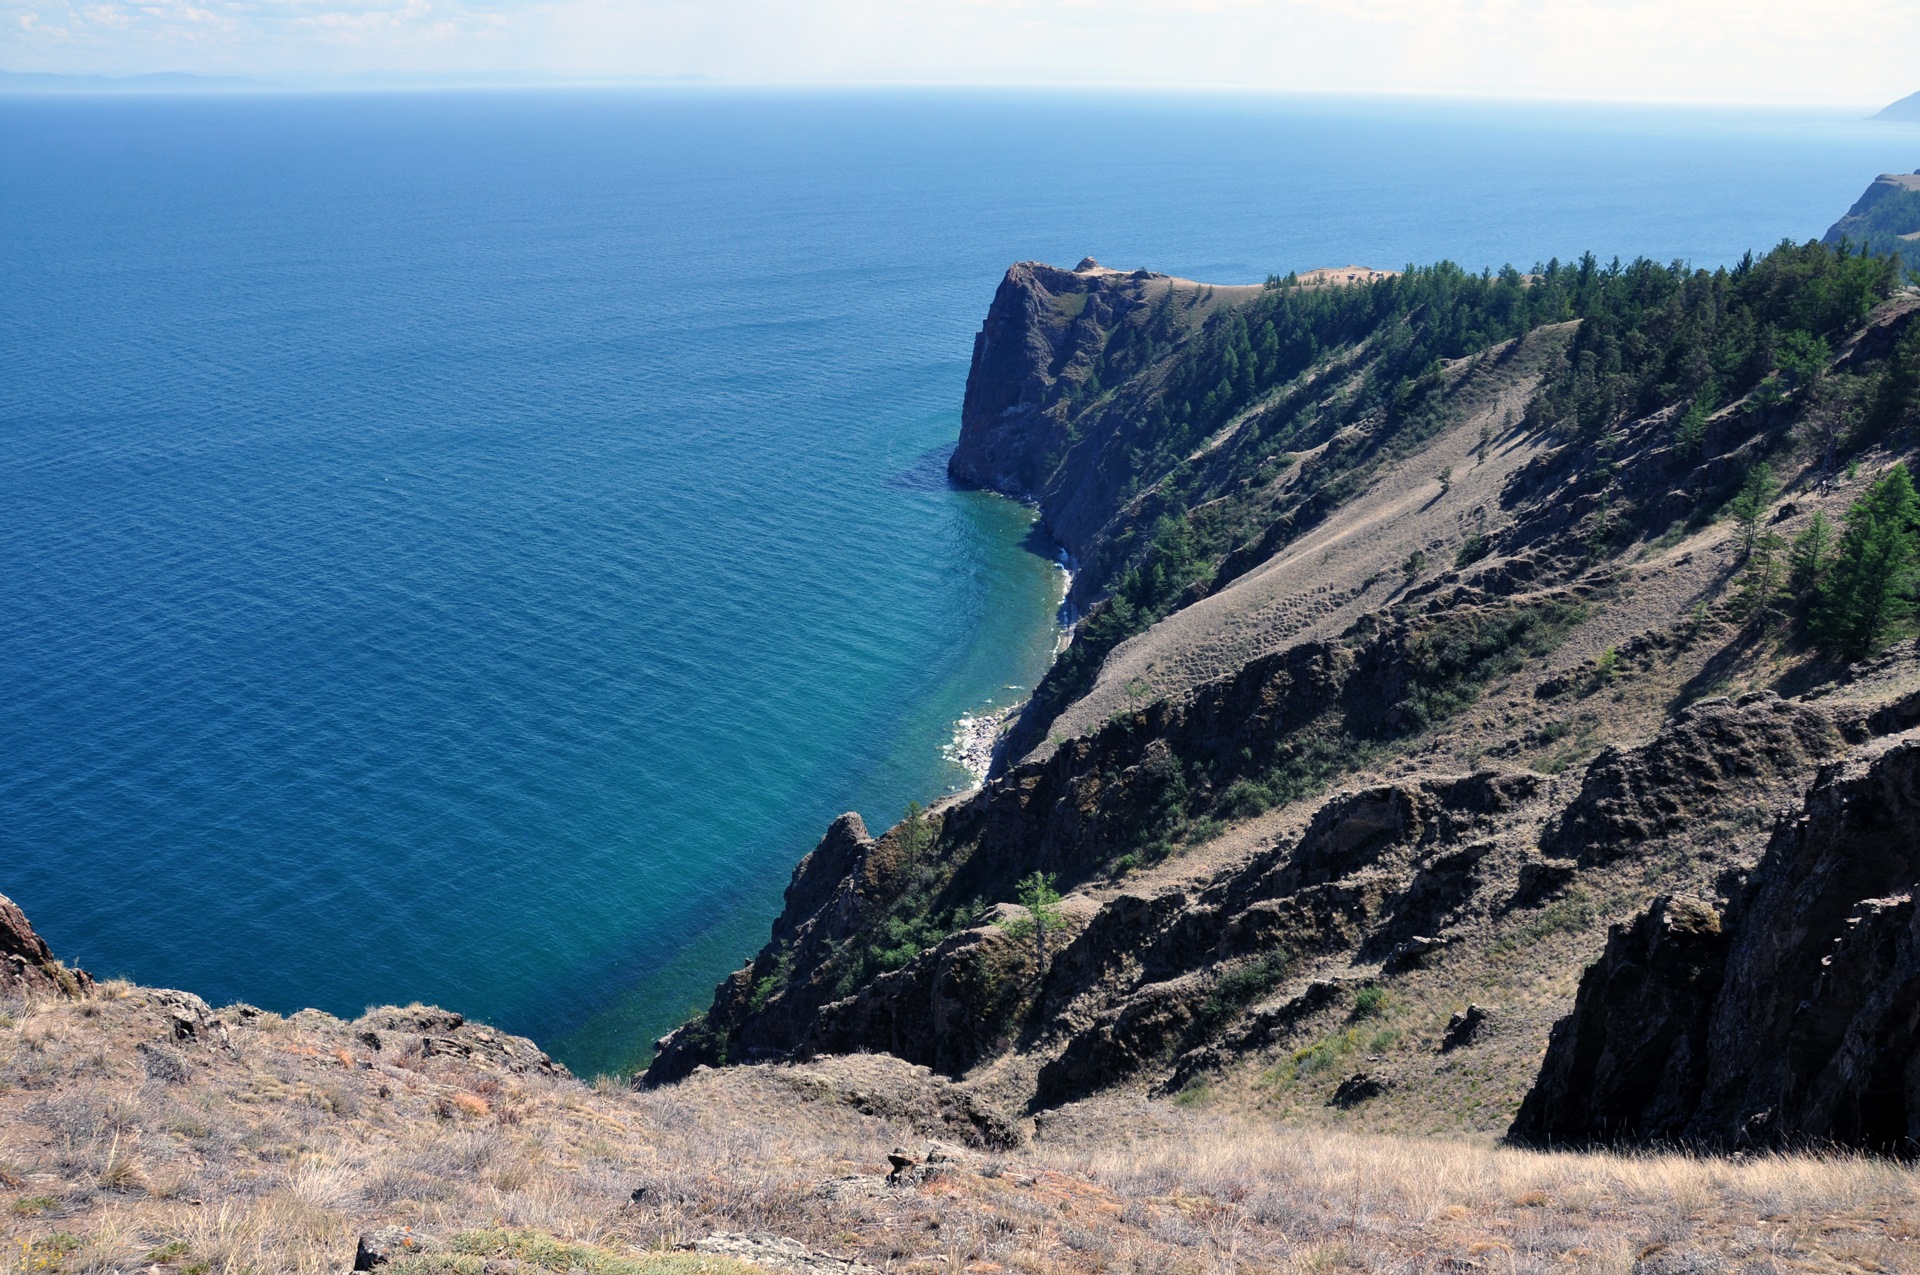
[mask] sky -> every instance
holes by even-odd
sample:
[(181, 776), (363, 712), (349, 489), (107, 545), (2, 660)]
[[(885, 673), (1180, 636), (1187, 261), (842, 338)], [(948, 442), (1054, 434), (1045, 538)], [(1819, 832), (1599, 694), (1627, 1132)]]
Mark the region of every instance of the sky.
[(1920, 1), (1848, 0), (1844, 6), (1788, 0), (0, 0), (0, 70), (119, 75), (159, 72), (251, 77), (460, 76), (507, 74), (554, 78), (697, 77), (747, 83), (1108, 85), (1675, 101), (1882, 104), (1920, 89)]

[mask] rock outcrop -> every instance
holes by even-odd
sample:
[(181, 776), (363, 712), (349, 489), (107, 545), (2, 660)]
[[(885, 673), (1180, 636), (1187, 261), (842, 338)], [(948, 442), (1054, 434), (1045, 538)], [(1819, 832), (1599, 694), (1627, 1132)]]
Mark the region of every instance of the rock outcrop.
[(1667, 727), (1640, 748), (1603, 750), (1588, 767), (1580, 791), (1543, 843), (1544, 852), (1589, 862), (1632, 853), (1649, 840), (1674, 834), (1697, 822), (1704, 810), (1736, 807), (1743, 791), (1749, 795), (1748, 809), (1759, 814), (1775, 780), (1809, 771), (1815, 762), (1832, 755), (1842, 742), (1829, 714), (1817, 708), (1787, 701), (1762, 691), (1742, 698), (1737, 705), (1724, 699), (1706, 700), (1680, 711)]
[(1573, 1013), (1555, 1027), (1540, 1076), (1511, 1129), (1514, 1138), (1532, 1143), (1661, 1139), (1724, 1147), (1836, 1143), (1910, 1155), (1920, 1150), (1920, 930), (1913, 897), (1920, 880), (1920, 735), (1910, 731), (1873, 744), (1822, 773), (1797, 815), (1778, 824), (1763, 860), (1724, 910), (1699, 900), (1664, 899), (1637, 922), (1614, 932), (1602, 957), (1584, 977)]
[(68, 968), (56, 959), (46, 943), (33, 928), (19, 907), (4, 895), (0, 895), (0, 994), (43, 993), (71, 996), (80, 994), (92, 985), (92, 978), (82, 970)]

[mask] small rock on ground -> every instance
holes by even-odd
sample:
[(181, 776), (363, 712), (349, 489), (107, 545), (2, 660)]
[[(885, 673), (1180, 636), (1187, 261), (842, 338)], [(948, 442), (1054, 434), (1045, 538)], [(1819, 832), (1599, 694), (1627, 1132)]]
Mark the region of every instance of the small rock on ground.
[(786, 1275), (879, 1275), (877, 1269), (852, 1260), (814, 1251), (796, 1240), (767, 1233), (733, 1233), (719, 1232), (695, 1242), (692, 1247), (695, 1251), (734, 1258)]

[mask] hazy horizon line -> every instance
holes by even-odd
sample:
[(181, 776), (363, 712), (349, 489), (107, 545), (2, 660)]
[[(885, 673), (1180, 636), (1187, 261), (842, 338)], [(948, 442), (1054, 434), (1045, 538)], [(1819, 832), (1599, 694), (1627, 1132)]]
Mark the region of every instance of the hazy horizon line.
[(529, 70), (437, 72), (408, 71), (207, 73), (175, 70), (127, 73), (0, 69), (0, 94), (30, 95), (34, 81), (53, 92), (71, 95), (212, 94), (442, 90), (588, 89), (630, 87), (712, 90), (1112, 92), (1164, 95), (1299, 98), (1442, 100), (1608, 106), (1642, 106), (1750, 109), (1795, 108), (1838, 112), (1856, 109), (1878, 111), (1891, 103), (1866, 99), (1842, 103), (1829, 99), (1600, 96), (1421, 89), (1299, 89), (1260, 84), (1111, 80), (1035, 80), (735, 79), (699, 73), (659, 74), (570, 73)]

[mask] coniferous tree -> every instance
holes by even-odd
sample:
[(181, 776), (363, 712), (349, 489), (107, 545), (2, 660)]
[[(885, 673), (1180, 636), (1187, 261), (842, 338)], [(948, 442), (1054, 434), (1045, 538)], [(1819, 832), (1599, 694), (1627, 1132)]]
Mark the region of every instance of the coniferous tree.
[(1920, 503), (1905, 464), (1895, 465), (1849, 508), (1833, 565), (1827, 573), (1813, 617), (1815, 635), (1826, 645), (1852, 659), (1877, 650), (1912, 613), (1916, 554), (1916, 519), (1920, 517)]
[(1748, 470), (1739, 493), (1729, 504), (1728, 509), (1737, 522), (1742, 555), (1751, 557), (1760, 529), (1760, 522), (1777, 489), (1770, 467), (1763, 462), (1754, 465)]
[(1789, 554), (1789, 586), (1795, 597), (1803, 599), (1811, 595), (1822, 583), (1829, 566), (1833, 550), (1832, 528), (1823, 513), (1816, 511), (1808, 525), (1793, 541)]
[(1754, 537), (1737, 602), (1743, 615), (1764, 625), (1773, 613), (1779, 600), (1783, 581), (1786, 543), (1776, 532), (1762, 531)]
[(1711, 404), (1703, 398), (1696, 401), (1675, 424), (1673, 436), (1673, 448), (1682, 459), (1691, 459), (1700, 452), (1706, 431), (1707, 422), (1711, 412)]

